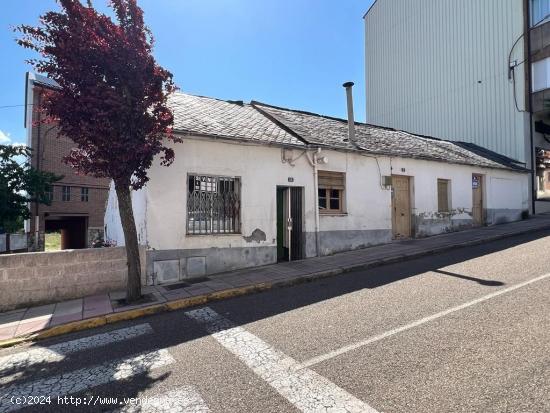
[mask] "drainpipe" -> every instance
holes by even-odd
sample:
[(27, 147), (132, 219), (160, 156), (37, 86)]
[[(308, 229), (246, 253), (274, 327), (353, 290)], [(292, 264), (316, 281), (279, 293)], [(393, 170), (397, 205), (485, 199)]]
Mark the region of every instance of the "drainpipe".
[(318, 168), (317, 157), (321, 150), (319, 147), (310, 159), (309, 153), (306, 156), (313, 169), (314, 193), (315, 232), (316, 244), (316, 256), (319, 257), (320, 255), (320, 237), (319, 233), (320, 229), (319, 218), (318, 192)]
[(525, 44), (527, 63), (526, 67), (527, 71), (526, 81), (528, 90), (529, 131), (529, 154), (531, 166), (530, 170), (531, 174), (530, 184), (531, 194), (531, 204), (532, 214), (535, 215), (536, 213), (537, 186), (536, 161), (534, 143), (533, 116), (533, 99), (532, 76), (531, 40), (531, 30), (530, 23), (531, 9), (530, 2), (526, 0), (525, 5), (526, 12), (525, 17)]
[(352, 88), (354, 84), (353, 82), (347, 82), (342, 85), (346, 90), (347, 101), (348, 123), (348, 138), (350, 143), (355, 143), (355, 125), (354, 118), (353, 101)]

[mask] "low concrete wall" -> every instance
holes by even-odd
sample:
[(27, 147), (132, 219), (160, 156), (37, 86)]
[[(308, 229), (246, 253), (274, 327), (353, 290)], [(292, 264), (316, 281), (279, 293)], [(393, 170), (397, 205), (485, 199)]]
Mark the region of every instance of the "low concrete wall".
[[(72, 299), (117, 290), (125, 290), (127, 277), (126, 252), (124, 247), (27, 253), (0, 255), (0, 311), (6, 311), (15, 308)], [(141, 254), (142, 280), (145, 281), (145, 251), (141, 250)]]

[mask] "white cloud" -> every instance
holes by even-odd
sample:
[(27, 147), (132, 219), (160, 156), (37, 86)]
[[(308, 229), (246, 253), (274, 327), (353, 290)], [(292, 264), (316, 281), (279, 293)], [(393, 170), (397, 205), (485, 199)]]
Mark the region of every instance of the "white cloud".
[(6, 144), (10, 142), (11, 142), (10, 134), (8, 133), (4, 133), (1, 129), (0, 132), (0, 144)]

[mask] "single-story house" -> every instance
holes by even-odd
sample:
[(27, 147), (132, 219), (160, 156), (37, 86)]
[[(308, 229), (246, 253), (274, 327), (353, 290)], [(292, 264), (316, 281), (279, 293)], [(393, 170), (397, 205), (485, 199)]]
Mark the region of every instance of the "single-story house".
[[(430, 236), (477, 226), (520, 220), (528, 214), (528, 172), (512, 160), (477, 146), (410, 134), (405, 132), (256, 102), (226, 101), (176, 92), (169, 101), (175, 116), (174, 130), (184, 142), (171, 144), (175, 152), (175, 162), (168, 168), (157, 163), (149, 170), (150, 180), (145, 188), (133, 193), (133, 203), (139, 242), (147, 248), (147, 283), (165, 283), (242, 268), (335, 253), (391, 242), (395, 239)], [(119, 245), (124, 244), (115, 191), (111, 185), (105, 218), (105, 236)]]

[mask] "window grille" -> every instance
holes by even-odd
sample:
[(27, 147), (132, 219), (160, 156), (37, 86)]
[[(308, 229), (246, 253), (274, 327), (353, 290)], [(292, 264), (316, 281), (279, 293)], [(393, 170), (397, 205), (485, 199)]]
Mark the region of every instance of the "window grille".
[(187, 213), (187, 234), (217, 234), (240, 233), (240, 178), (200, 175), (188, 175), (188, 182)]

